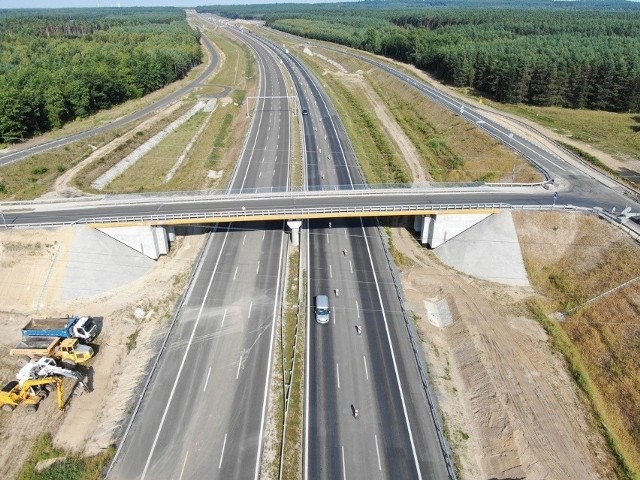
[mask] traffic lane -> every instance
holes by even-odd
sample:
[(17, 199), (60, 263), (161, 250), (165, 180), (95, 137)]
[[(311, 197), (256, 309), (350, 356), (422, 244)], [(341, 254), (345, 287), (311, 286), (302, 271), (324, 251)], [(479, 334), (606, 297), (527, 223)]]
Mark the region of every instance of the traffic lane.
[[(408, 337), (408, 332), (402, 312), (399, 298), (383, 249), (383, 244), (374, 225), (374, 221), (370, 219), (363, 219), (366, 229), (366, 233), (372, 252), (372, 257), (381, 293), (384, 303), (384, 311), (387, 317), (387, 324), (401, 385), (415, 449), (422, 474), (428, 478), (447, 478), (447, 471), (442, 449), (439, 442), (433, 416), (428, 404), (422, 381), (418, 371), (415, 354)], [(418, 352), (421, 357), (423, 352)]]
[[(240, 236), (246, 234), (242, 231), (220, 233), (218, 237), (226, 238), (224, 242), (210, 242), (209, 249), (215, 251), (215, 255), (205, 254), (205, 262), (214, 261), (214, 268), (201, 268), (193, 283), (195, 292), (190, 294), (172, 331), (141, 409), (126, 441), (133, 447), (125, 449), (114, 471), (114, 475), (120, 466), (122, 471), (141, 469), (148, 463), (147, 470), (154, 475), (160, 475), (171, 467), (164, 463), (166, 449), (171, 449), (171, 444), (194, 419), (186, 417), (184, 412), (196, 412), (193, 404), (179, 397), (169, 406), (170, 393), (199, 390), (193, 379), (204, 379), (204, 366), (214, 364), (212, 360), (198, 355), (200, 344), (208, 345), (207, 352), (217, 352), (209, 345), (221, 335), (219, 329), (224, 328), (224, 346), (232, 346), (244, 337), (237, 321), (249, 307), (249, 301), (230, 302), (231, 308), (221, 308), (221, 300), (245, 290), (236, 288), (230, 292), (234, 282), (230, 278), (238, 273), (221, 270), (221, 266), (233, 262), (241, 266), (240, 257), (247, 263), (249, 255), (245, 252), (241, 255), (230, 250), (242, 248), (243, 241)], [(165, 415), (166, 421), (161, 430), (158, 424)], [(152, 405), (154, 412), (147, 412), (146, 404)], [(253, 272), (254, 265), (248, 265), (245, 270)], [(150, 460), (150, 450), (154, 450), (154, 462)], [(261, 231), (253, 231), (257, 237), (265, 234)], [(190, 372), (202, 372), (193, 378)], [(207, 418), (207, 412), (201, 412), (202, 418)], [(158, 443), (154, 446), (149, 444), (152, 440)], [(167, 445), (166, 432), (170, 432)], [(180, 384), (171, 381), (179, 378)], [(188, 356), (186, 350), (193, 347)], [(140, 458), (146, 459), (140, 466)], [(174, 387), (169, 390), (168, 386), (173, 383)]]
[[(112, 470), (111, 478), (141, 478), (149, 469), (155, 470), (152, 460), (153, 451), (159, 446), (161, 452), (167, 448), (162, 437), (164, 428), (170, 428), (176, 418), (184, 419), (184, 411), (181, 407), (182, 389), (178, 390), (178, 380), (181, 375), (199, 324), (217, 324), (221, 317), (222, 312), (209, 310), (205, 312), (204, 307), (209, 300), (209, 294), (224, 247), (228, 238), (228, 231), (218, 236), (223, 240), (209, 242), (203, 260), (212, 263), (212, 267), (200, 269), (193, 282), (195, 292), (190, 295), (175, 323), (152, 377), (140, 408), (135, 417), (119, 457)], [(170, 463), (164, 468), (172, 468)], [(173, 459), (171, 454), (166, 458)], [(168, 425), (164, 425), (168, 418)]]
[[(161, 478), (171, 468), (167, 461), (176, 438), (189, 439), (182, 442), (184, 460), (176, 462), (173, 473), (201, 479), (204, 472), (207, 478), (246, 478), (248, 464), (244, 461), (244, 471), (232, 476), (226, 471), (222, 458), (226, 445), (227, 459), (234, 458), (236, 452), (243, 451), (255, 462), (257, 455), (257, 434), (247, 438), (237, 435), (238, 431), (245, 423), (260, 425), (261, 404), (255, 395), (247, 397), (247, 401), (255, 403), (239, 409), (228, 393), (230, 389), (242, 389), (254, 384), (254, 379), (245, 375), (247, 365), (268, 365), (268, 353), (260, 353), (255, 326), (250, 319), (268, 318), (263, 311), (272, 309), (273, 298), (249, 296), (246, 292), (256, 290), (256, 266), (263, 260), (265, 250), (260, 238), (264, 235), (263, 231), (244, 232), (239, 231), (231, 233), (230, 246), (226, 248), (221, 264), (226, 265), (232, 263), (239, 266), (239, 270), (219, 271), (205, 308), (219, 311), (217, 321), (209, 324), (203, 321), (193, 341), (193, 352), (189, 356), (178, 385), (179, 390), (187, 393), (189, 399), (182, 405), (176, 405), (172, 410), (171, 422), (167, 421), (166, 430), (170, 434), (161, 436), (148, 471), (148, 478)], [(198, 455), (203, 445), (208, 445), (212, 452), (221, 452), (217, 472), (210, 454), (204, 458)], [(247, 350), (246, 343), (258, 344), (254, 352)], [(224, 336), (212, 331), (220, 325), (224, 328)], [(233, 443), (245, 444), (244, 449), (238, 449)], [(196, 394), (202, 389), (203, 398), (199, 400)], [(229, 250), (237, 250), (232, 258)], [(229, 428), (228, 423), (230, 416), (233, 427)], [(260, 360), (255, 363), (256, 351)], [(184, 414), (176, 414), (182, 407)], [(221, 310), (220, 305), (224, 305), (224, 314)], [(244, 239), (247, 235), (254, 238)]]
[(270, 360), (273, 347), (276, 320), (281, 302), (283, 264), (286, 260), (286, 238), (282, 232), (273, 231), (267, 234), (263, 244), (260, 268), (256, 275), (255, 292), (260, 292), (254, 301), (250, 316), (246, 318), (247, 328), (237, 372), (239, 382), (229, 397), (230, 401), (227, 429), (228, 435), (226, 448), (221, 463), (219, 479), (246, 478), (252, 467), (258, 473), (263, 436), (264, 418), (263, 408), (266, 404)]
[[(237, 196), (230, 198), (215, 195), (208, 200), (161, 200), (159, 205), (139, 204), (107, 205), (94, 205), (82, 207), (71, 207), (64, 205), (65, 209), (59, 211), (55, 209), (32, 211), (3, 211), (4, 224), (10, 226), (33, 223), (65, 222), (70, 223), (110, 217), (135, 217), (155, 215), (174, 215), (207, 214), (238, 212), (244, 205), (246, 211), (253, 210), (263, 212), (271, 209), (300, 208), (335, 208), (350, 207), (354, 208), (383, 207), (398, 205), (423, 205), (428, 208), (449, 205), (499, 204), (511, 205), (548, 206), (554, 202), (553, 192), (472, 192), (468, 193), (454, 192), (440, 192), (432, 194), (402, 193), (392, 193), (376, 196), (361, 196), (341, 195), (332, 189), (332, 196), (294, 195), (288, 196), (266, 193), (260, 198), (253, 196), (242, 198)], [(626, 205), (635, 204), (630, 199), (622, 197), (617, 201), (602, 200), (594, 202), (592, 198), (584, 198), (561, 192), (558, 196), (556, 205), (570, 205), (590, 208), (597, 206), (610, 210), (614, 205), (618, 211)]]
[[(332, 301), (332, 284), (326, 260), (327, 256), (326, 232), (319, 231), (317, 236), (310, 235), (309, 246), (308, 277), (311, 307), (311, 314), (308, 320), (309, 350), (307, 368), (308, 387), (307, 394), (308, 408), (306, 412), (307, 438), (305, 449), (306, 478), (319, 479), (334, 479), (342, 477), (341, 460), (341, 450), (339, 442), (340, 426), (335, 416), (338, 406), (336, 393), (338, 388), (337, 377), (333, 361), (334, 351), (331, 328), (334, 320), (330, 319), (329, 324), (318, 324), (315, 319), (314, 308), (316, 295), (328, 295)], [(326, 222), (311, 222), (311, 232), (321, 225)]]
[[(394, 474), (401, 478), (411, 478), (405, 466), (407, 459), (397, 458), (402, 467), (392, 472), (389, 468), (394, 468), (394, 461), (385, 457), (385, 435), (381, 433), (388, 429), (387, 421), (397, 421), (389, 417), (388, 409), (379, 407), (378, 392), (381, 382), (375, 369), (376, 362), (370, 360), (380, 354), (369, 350), (365, 333), (371, 328), (363, 313), (373, 308), (369, 306), (378, 302), (374, 291), (372, 296), (363, 289), (362, 282), (369, 274), (366, 268), (362, 269), (356, 258), (362, 249), (367, 250), (361, 237), (351, 229), (333, 228), (337, 241), (328, 258), (332, 263), (333, 278), (341, 294), (334, 299), (335, 307), (335, 322), (331, 327), (336, 355), (334, 360), (340, 383), (338, 392), (339, 404), (337, 413), (342, 423), (339, 441), (342, 449), (343, 465), (346, 477), (371, 478), (394, 478)], [(359, 410), (358, 419), (354, 415), (354, 408)], [(363, 332), (358, 335), (357, 326), (361, 326)]]
[(390, 320), (387, 314), (388, 299), (379, 292), (380, 275), (372, 264), (372, 259), (380, 254), (365, 236), (362, 227), (353, 227), (350, 231), (355, 233), (352, 238), (354, 243), (354, 268), (357, 273), (357, 286), (362, 307), (360, 312), (362, 331), (360, 336), (366, 346), (366, 355), (373, 394), (372, 399), (374, 412), (380, 414), (377, 428), (381, 462), (380, 468), (386, 478), (393, 478), (396, 474), (400, 478), (417, 478), (418, 476), (413, 440), (402, 406), (403, 400), (400, 389), (399, 380), (395, 370), (393, 354), (387, 333), (386, 325)]
[(284, 98), (266, 99), (273, 109), (267, 123), (262, 125), (262, 133), (265, 137), (265, 149), (255, 155), (249, 170), (249, 175), (253, 180), (250, 184), (256, 188), (278, 186), (286, 187), (289, 183), (288, 172), (290, 143), (289, 136), (289, 125), (290, 119), (288, 109), (288, 100)]

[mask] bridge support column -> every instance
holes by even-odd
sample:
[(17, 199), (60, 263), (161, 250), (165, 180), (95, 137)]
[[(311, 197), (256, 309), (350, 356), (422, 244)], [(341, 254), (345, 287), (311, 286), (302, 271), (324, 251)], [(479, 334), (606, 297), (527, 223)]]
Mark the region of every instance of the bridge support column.
[(295, 246), (299, 246), (299, 232), (302, 222), (297, 220), (288, 220), (287, 224), (291, 230), (291, 236), (292, 244)]

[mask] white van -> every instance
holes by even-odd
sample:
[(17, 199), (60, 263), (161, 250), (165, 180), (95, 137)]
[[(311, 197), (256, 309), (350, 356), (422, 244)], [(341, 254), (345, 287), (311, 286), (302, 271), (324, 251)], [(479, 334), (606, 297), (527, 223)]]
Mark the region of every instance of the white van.
[(315, 298), (315, 315), (317, 323), (325, 324), (329, 322), (330, 314), (328, 296), (326, 295), (317, 295)]

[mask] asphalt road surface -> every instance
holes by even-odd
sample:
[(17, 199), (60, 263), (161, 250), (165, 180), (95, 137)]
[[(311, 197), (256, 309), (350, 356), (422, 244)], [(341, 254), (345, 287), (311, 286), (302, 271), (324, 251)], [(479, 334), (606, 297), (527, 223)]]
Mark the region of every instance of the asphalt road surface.
[[(282, 274), (286, 260), (286, 239), (282, 222), (218, 225), (207, 241), (203, 256), (145, 394), (108, 477), (115, 479), (171, 479), (176, 478), (238, 479), (257, 478), (260, 466), (275, 322), (281, 305)], [(261, 98), (256, 102), (253, 118), (244, 151), (234, 174), (233, 188), (272, 186), (286, 187), (289, 183), (290, 117), (286, 99)], [(287, 95), (284, 80), (272, 56), (258, 44), (252, 46), (260, 67), (260, 98)]]

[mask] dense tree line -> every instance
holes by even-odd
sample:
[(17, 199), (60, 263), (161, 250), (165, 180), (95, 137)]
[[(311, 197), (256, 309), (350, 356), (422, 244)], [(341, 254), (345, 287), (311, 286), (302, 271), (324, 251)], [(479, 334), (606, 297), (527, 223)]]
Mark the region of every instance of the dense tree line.
[[(217, 12), (229, 16), (261, 16), (271, 27), (301, 36), (339, 43), (413, 64), (456, 86), (474, 88), (502, 102), (634, 112), (640, 112), (640, 5), (613, 1), (605, 3), (612, 9), (623, 9), (627, 12), (595, 10), (605, 4), (594, 2), (580, 2), (580, 11), (567, 7), (567, 2), (561, 2), (562, 8), (527, 10), (507, 8), (426, 8), (406, 7), (399, 9), (397, 4), (386, 2), (379, 8), (365, 8), (370, 2), (363, 2), (356, 8), (347, 5), (300, 6), (286, 10), (278, 6), (253, 6), (253, 12), (247, 7), (223, 7)], [(466, 0), (467, 5), (477, 6), (478, 2)], [(514, 2), (494, 0), (507, 6)]]
[(60, 127), (67, 122), (151, 92), (185, 76), (192, 67), (202, 61), (198, 32), (189, 27), (181, 9), (76, 9), (72, 12), (56, 11), (0, 11), (0, 142), (14, 142)]

